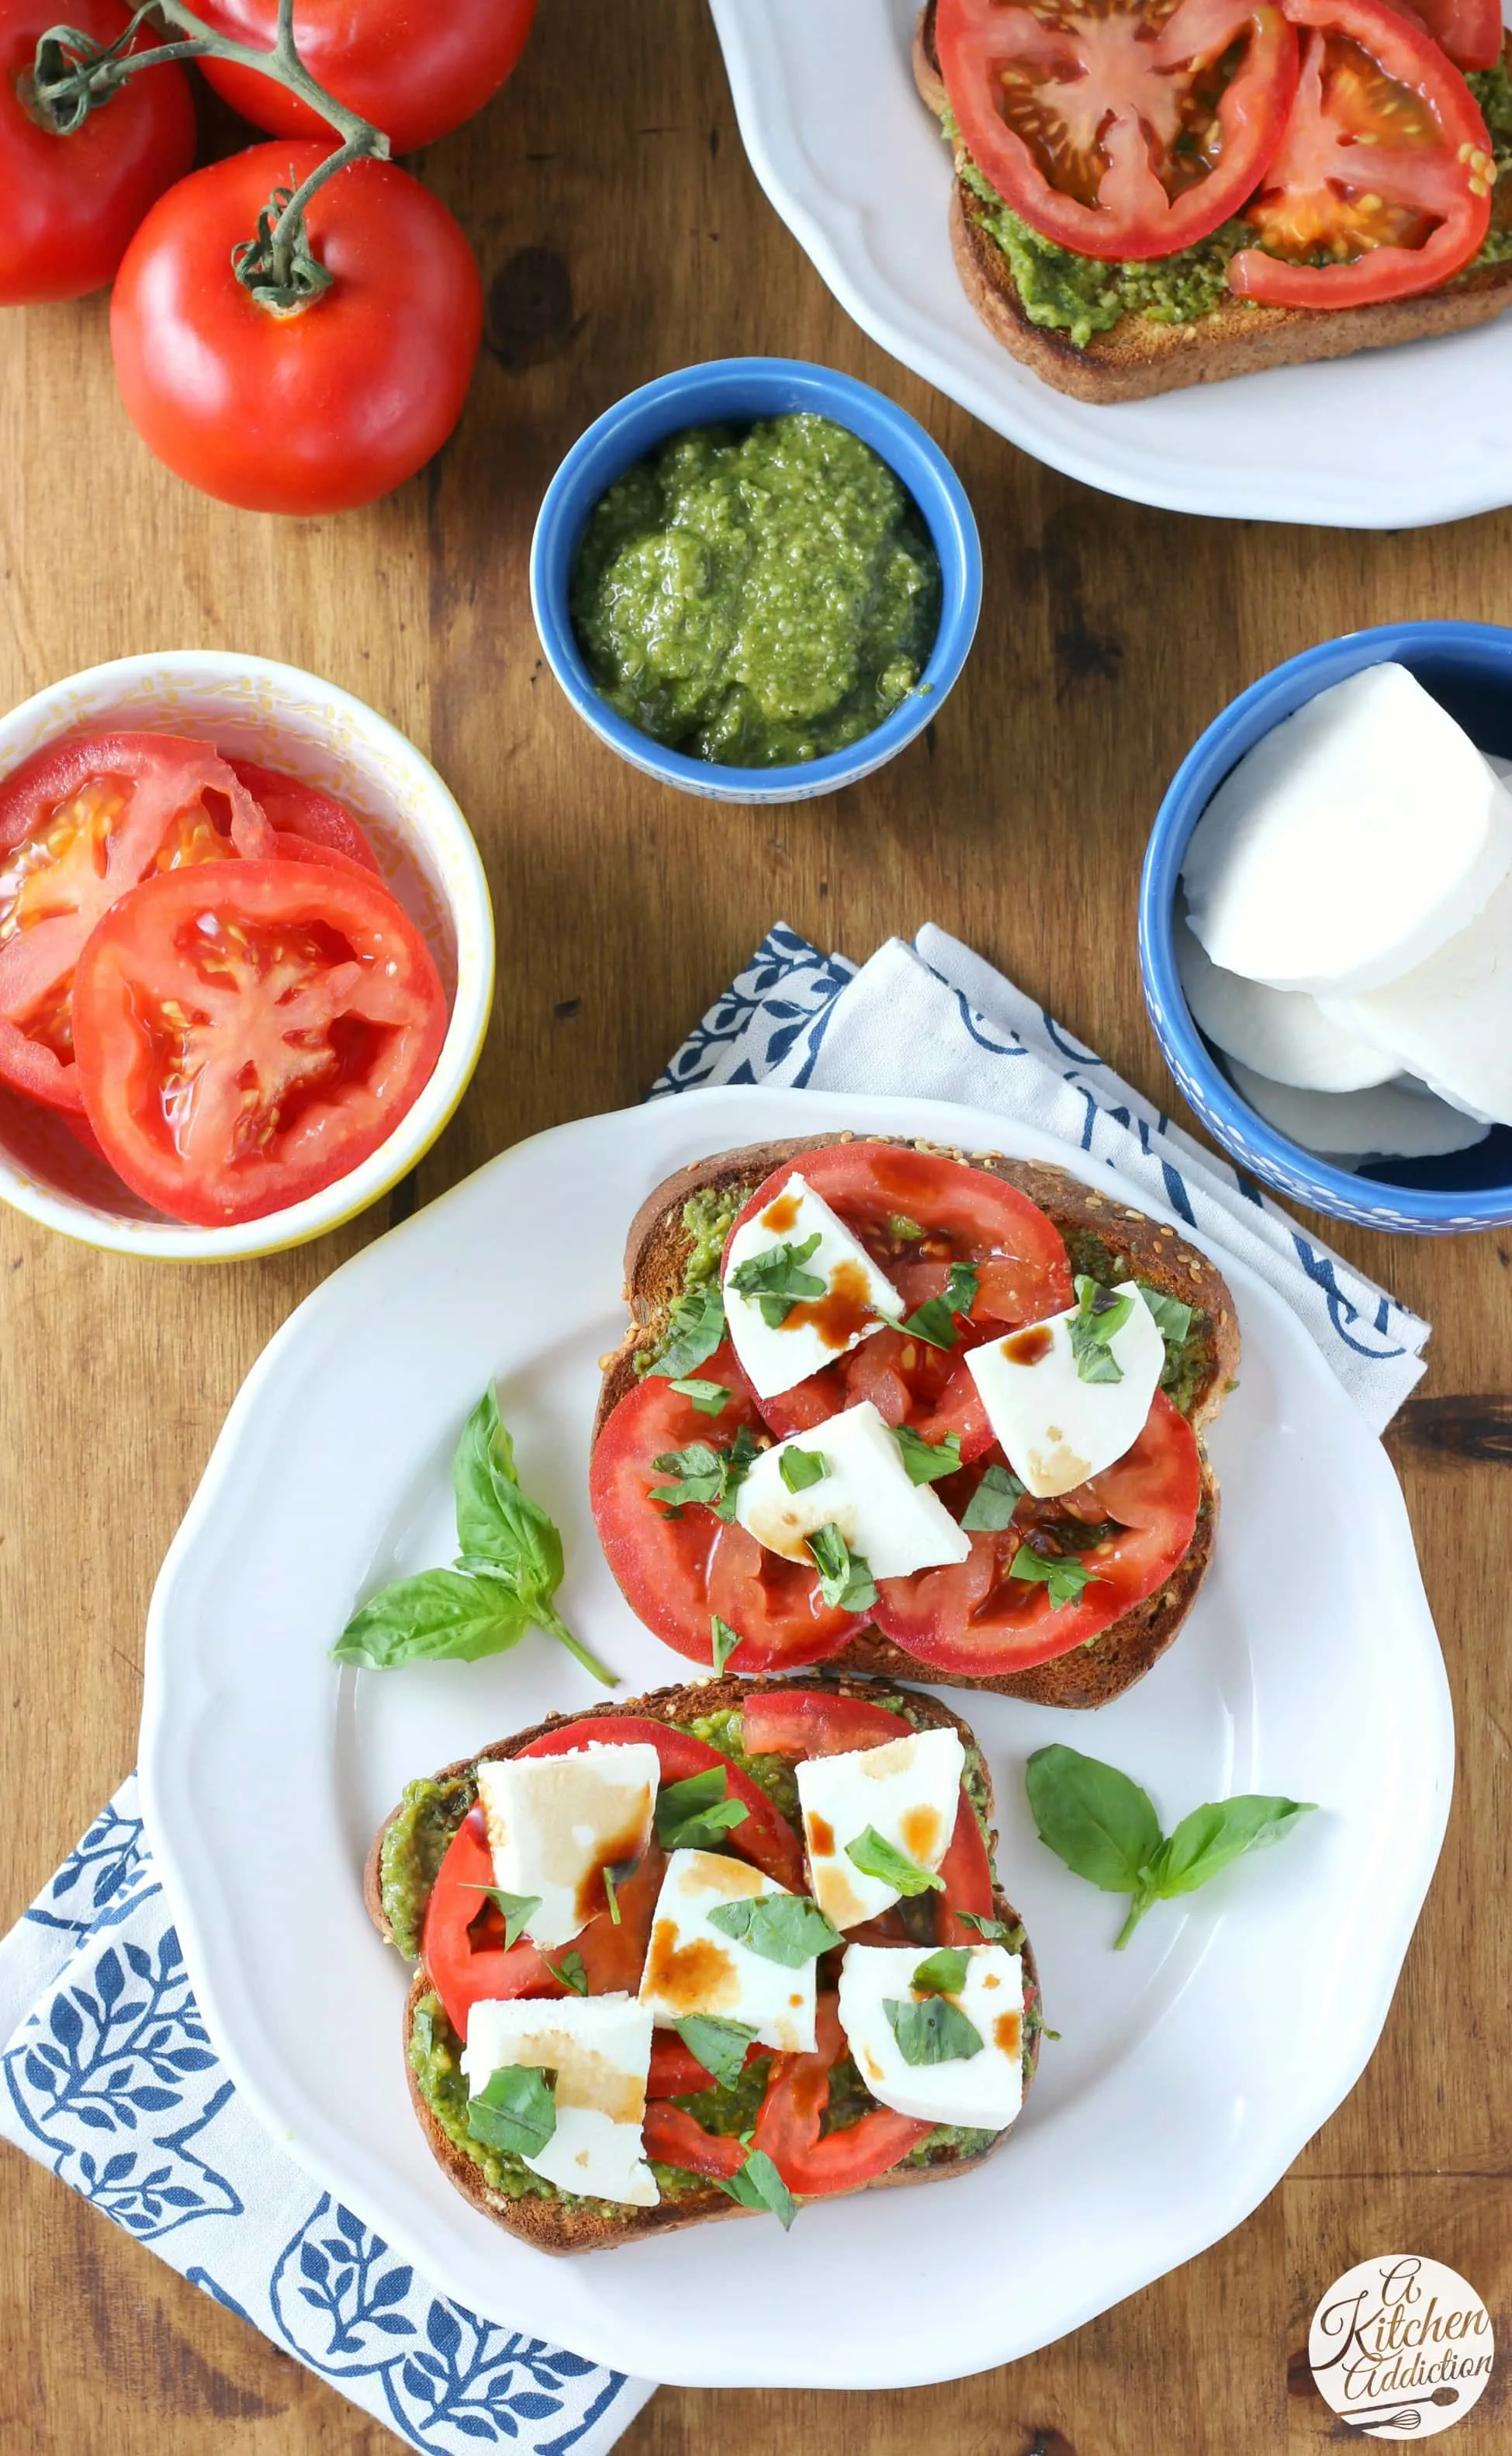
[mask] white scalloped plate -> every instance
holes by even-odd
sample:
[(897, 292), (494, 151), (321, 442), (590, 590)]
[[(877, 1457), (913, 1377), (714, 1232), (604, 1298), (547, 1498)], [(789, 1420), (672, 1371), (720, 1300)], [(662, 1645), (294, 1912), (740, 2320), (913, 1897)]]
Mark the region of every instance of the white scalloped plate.
[(965, 299), (946, 235), (951, 174), (948, 153), (913, 88), (909, 59), (917, 0), (711, 0), (745, 146), (761, 186), (846, 311), (886, 350), (1036, 460), (1115, 496), (1186, 512), (1344, 527), (1396, 528), (1445, 522), (1512, 502), (1512, 315), (1472, 332), (1172, 393), (1149, 401), (1105, 406), (1078, 402), (1042, 383), (994, 341)]
[[(1119, 1179), (1001, 1117), (928, 1101), (724, 1088), (564, 1126), (519, 1146), (333, 1274), (276, 1334), (239, 1394), (160, 1577), (151, 1610), (141, 1761), (150, 1829), (201, 2005), (232, 2074), (276, 2139), (448, 2293), (480, 2312), (629, 2371), (688, 2384), (884, 2387), (932, 2381), (1000, 2364), (1067, 2332), (1225, 2234), (1260, 2200), (1355, 2081), (1376, 2041), (1441, 1840), (1453, 1770), (1449, 1697), (1399, 1490), (1383, 1453), (1285, 1303), (1242, 1269), (1229, 1268), (1246, 1343), (1241, 1382), (1213, 1435), (1225, 1508), (1213, 1571), (1180, 1641), (1141, 1685), (1090, 1719), (988, 1696), (966, 1700), (997, 1782), (1001, 1875), (1033, 1934), (1052, 2025), (1024, 2118), (992, 2160), (950, 2184), (807, 2209), (788, 2238), (772, 2223), (731, 2223), (575, 2260), (542, 2257), (469, 2208), (435, 2166), (409, 2106), (398, 2037), (407, 1974), (366, 1920), (359, 1882), (367, 1841), (406, 1780), (601, 1691), (566, 1655), (535, 1635), (504, 1659), (379, 1675), (337, 1671), (325, 1652), (359, 1593), (451, 1553), (448, 1462), (460, 1424), (493, 1373), (527, 1483), (555, 1513), (567, 1545), (562, 1610), (635, 1690), (684, 1679), (687, 1667), (634, 1621), (600, 1554), (584, 1484), (599, 1357), (621, 1334), (621, 1240), (639, 1201), (673, 1168), (747, 1140), (850, 1127), (1059, 1158), (1120, 1200)], [(1024, 1757), (1053, 1735), (1107, 1757), (1145, 1780), (1169, 1824), (1201, 1799), (1261, 1789), (1322, 1803), (1286, 1845), (1148, 1917), (1127, 1953), (1111, 1951), (1121, 1906), (1073, 1878), (1036, 1841), (1023, 1798)]]

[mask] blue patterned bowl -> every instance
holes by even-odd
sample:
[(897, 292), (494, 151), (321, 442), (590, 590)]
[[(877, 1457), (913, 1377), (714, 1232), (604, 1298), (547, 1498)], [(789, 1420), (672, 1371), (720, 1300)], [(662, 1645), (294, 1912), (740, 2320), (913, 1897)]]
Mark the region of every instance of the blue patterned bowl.
[[(950, 464), (920, 424), (878, 391), (847, 376), (805, 361), (753, 357), (711, 362), (669, 373), (623, 399), (587, 429), (562, 462), (542, 501), (531, 546), (531, 605), (547, 662), (577, 714), (622, 758), (650, 776), (697, 796), (745, 804), (788, 803), (832, 792), (887, 764), (926, 727), (957, 680), (975, 633), (982, 593), (981, 543), (970, 503)], [(879, 727), (848, 748), (801, 765), (750, 768), (718, 766), (664, 747), (610, 707), (596, 688), (577, 643), (567, 602), (572, 569), (585, 520), (612, 482), (673, 434), (700, 424), (741, 424), (798, 410), (821, 414), (852, 432), (888, 462), (909, 492), (930, 532), (942, 572), (942, 606), (938, 634), (920, 685)]]
[(1386, 625), (1344, 636), (1297, 656), (1252, 685), (1210, 726), (1188, 755), (1165, 795), (1152, 831), (1143, 867), (1138, 925), (1140, 963), (1147, 1005), (1165, 1057), (1184, 1095), (1216, 1141), (1241, 1168), (1318, 1211), (1394, 1233), (1445, 1235), (1512, 1225), (1512, 1130), (1498, 1126), (1481, 1144), (1460, 1154), (1420, 1160), (1382, 1159), (1350, 1175), (1279, 1134), (1242, 1099), (1192, 1018), (1178, 981), (1174, 952), (1174, 907), (1186, 847), (1199, 817), (1222, 779), (1265, 733), (1318, 693), (1368, 665), (1392, 660), (1403, 664), (1484, 750), (1512, 756), (1512, 628), (1442, 621)]

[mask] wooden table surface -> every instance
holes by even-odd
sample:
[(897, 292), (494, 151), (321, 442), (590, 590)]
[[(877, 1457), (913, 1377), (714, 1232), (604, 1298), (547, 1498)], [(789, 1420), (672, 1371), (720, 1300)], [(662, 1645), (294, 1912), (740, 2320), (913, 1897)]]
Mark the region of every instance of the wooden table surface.
[[(123, 652), (186, 645), (241, 648), (308, 666), (371, 701), (431, 754), (472, 820), (499, 917), (499, 986), (486, 1048), (467, 1101), (409, 1188), (326, 1241), (261, 1263), (189, 1273), (108, 1258), (0, 1213), (0, 1579), (6, 1660), (0, 1924), (10, 1923), (133, 1761), (149, 1589), (230, 1401), (268, 1337), (317, 1281), (386, 1225), (392, 1203), (426, 1200), (532, 1130), (631, 1102), (776, 916), (855, 957), (931, 918), (975, 944), (1154, 1096), (1171, 1095), (1139, 994), (1134, 923), (1140, 851), (1164, 784), (1201, 726), (1257, 673), (1324, 636), (1403, 616), (1512, 616), (1512, 513), (1429, 532), (1366, 536), (1181, 519), (1106, 500), (1034, 465), (872, 348), (839, 310), (751, 177), (704, 0), (543, 0), (540, 25), (507, 92), (422, 163), (475, 241), (490, 302), (486, 344), (460, 429), (434, 467), (373, 511), (305, 523), (237, 515), (181, 487), (138, 448), (114, 398), (103, 301), (7, 315), (0, 372), (0, 707), (66, 673)], [(1512, 1238), (1408, 1241), (1338, 1231), (1337, 1242), (1435, 1322), (1429, 1377), (1392, 1432), (1457, 1701), (1461, 1769), (1447, 1845), (1383, 2039), (1361, 2083), (1251, 2221), (1202, 2257), (1036, 2357), (954, 2386), (877, 2396), (663, 2391), (623, 2442), (627, 2456), (726, 2448), (895, 2456), (921, 2446), (1011, 2456), (1151, 2456), (1151, 2451), (1294, 2451), (1328, 2434), (1301, 2350), (1319, 2291), (1359, 2257), (1408, 2248), (1458, 2267), (1502, 2317), (1512, 2282), (1506, 1955), (1512, 1704), (1503, 1567), (1512, 1530)], [(525, 591), (528, 539), (541, 490), (568, 443), (606, 403), (665, 368), (739, 352), (791, 353), (848, 370), (901, 399), (951, 455), (977, 512), (987, 559), (984, 620), (967, 674), (925, 741), (845, 796), (777, 811), (725, 810), (657, 790), (595, 744), (541, 668)], [(0, 2446), (96, 2456), (379, 2456), (393, 2439), (13, 2151), (0, 2159)], [(1464, 2428), (1465, 2448), (1512, 2448), (1497, 2381)]]

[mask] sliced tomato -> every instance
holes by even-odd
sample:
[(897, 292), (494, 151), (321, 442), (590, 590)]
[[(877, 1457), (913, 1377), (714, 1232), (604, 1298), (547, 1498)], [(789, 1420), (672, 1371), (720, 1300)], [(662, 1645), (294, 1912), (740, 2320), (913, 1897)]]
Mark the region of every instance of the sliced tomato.
[(786, 1686), (767, 1688), (748, 1697), (742, 1709), (744, 1746), (753, 1754), (773, 1753), (797, 1761), (871, 1748), (909, 1734), (913, 1728), (904, 1717), (868, 1701), (823, 1689), (807, 1689)]
[(101, 915), (127, 890), (154, 874), (242, 856), (268, 857), (276, 850), (272, 829), (251, 794), (212, 747), (198, 742), (145, 733), (90, 737), (50, 746), (29, 759), (0, 786), (0, 1077), (51, 1105), (81, 1115), (84, 1106), (74, 1059), (72, 987), (77, 955)]
[[(737, 2137), (713, 2135), (686, 2111), (652, 2097), (648, 2103), (643, 2130), (643, 2142), (646, 2158), (716, 2180), (731, 2179), (746, 2162), (747, 2148)], [(654, 2080), (656, 2046), (654, 2042), (652, 2073)]]
[(676, 1517), (650, 1498), (651, 1486), (668, 1481), (654, 1461), (696, 1443), (727, 1447), (740, 1428), (759, 1425), (757, 1407), (731, 1347), (725, 1344), (699, 1369), (699, 1378), (722, 1383), (731, 1391), (730, 1402), (715, 1418), (702, 1414), (664, 1379), (650, 1375), (621, 1400), (599, 1436), (590, 1467), (590, 1496), (600, 1541), (622, 1590), (641, 1620), (677, 1652), (706, 1667), (712, 1660), (711, 1620), (716, 1614), (739, 1633), (741, 1643), (728, 1660), (736, 1671), (795, 1668), (832, 1654), (866, 1620), (827, 1607), (815, 1573), (765, 1549), (739, 1525), (725, 1524), (703, 1504), (687, 1504)]
[[(1020, 1504), (1012, 1524), (1004, 1532), (972, 1534), (971, 1558), (963, 1564), (879, 1582), (875, 1624), (895, 1642), (941, 1672), (991, 1675), (1023, 1671), (1086, 1643), (1157, 1590), (1183, 1559), (1193, 1540), (1201, 1490), (1200, 1456), (1191, 1425), (1158, 1391), (1140, 1439), (1114, 1465), (1052, 1503)], [(1108, 1530), (1081, 1557), (1093, 1574), (1076, 1601), (1054, 1606), (1046, 1584), (1011, 1576), (1011, 1558), (1032, 1530), (1055, 1549), (1054, 1525), (1067, 1520)]]
[(1207, 236), (1243, 205), (1276, 154), (1297, 76), (1297, 39), (1280, 8), (1256, 0), (937, 0), (936, 41), (942, 75), (964, 141), (974, 162), (1010, 206), (1042, 235), (1083, 256), (1144, 260), (1172, 254)]
[(854, 2124), (821, 2137), (821, 2119), (828, 2104), (832, 2067), (848, 2052), (834, 1995), (818, 1996), (815, 2053), (774, 2057), (766, 2090), (755, 2125), (753, 2145), (771, 2158), (790, 2192), (799, 2197), (827, 2197), (859, 2189), (891, 2169), (934, 2128), (930, 2122), (908, 2118), (882, 2107), (864, 2116)]
[(112, 1165), (132, 1188), (173, 1217), (207, 1226), (254, 1219), (299, 1201), (352, 1171), (386, 1139), (431, 1076), (445, 1035), (447, 1008), (435, 966), (420, 935), (378, 881), (353, 870), (271, 860), (158, 874), (118, 900), (96, 925), (79, 958), (74, 990), (80, 1079), (90, 1121)]
[(968, 1912), (978, 1917), (991, 1917), (995, 1905), (989, 1850), (974, 1810), (963, 1787), (953, 1835), (938, 1871), (943, 1890), (934, 1896), (935, 1940), (943, 1946), (981, 1942), (980, 1933), (960, 1923), (959, 1913)]
[(695, 1735), (649, 1717), (614, 1713), (588, 1717), (550, 1729), (518, 1752), (530, 1757), (567, 1754), (591, 1745), (644, 1743), (657, 1749), (662, 1783), (669, 1785), (719, 1766), (725, 1771), (726, 1796), (740, 1800), (749, 1811), (744, 1822), (728, 1831), (728, 1847), (791, 1891), (803, 1885), (803, 1854), (799, 1838), (774, 1803), (732, 1760)]
[[(1063, 1238), (1049, 1218), (1022, 1193), (985, 1171), (899, 1145), (857, 1140), (798, 1155), (765, 1180), (733, 1225), (737, 1228), (773, 1204), (795, 1169), (850, 1228), (898, 1290), (907, 1314), (946, 1292), (952, 1264), (966, 1261), (977, 1270), (977, 1288), (969, 1315), (953, 1317), (961, 1346), (968, 1320), (973, 1345), (1065, 1308), (1073, 1301), (1073, 1281)], [(812, 1378), (759, 1404), (766, 1424), (781, 1436), (810, 1429), (845, 1407), (870, 1399), (889, 1424), (908, 1422), (930, 1441), (957, 1435), (965, 1460), (978, 1456), (991, 1444), (991, 1429), (959, 1348), (942, 1350), (895, 1330), (873, 1332)]]
[(1484, 71), (1496, 66), (1502, 55), (1505, 32), (1499, 0), (1412, 0), (1408, 13), (1420, 21), (1455, 65), (1462, 71)]
[(1327, 310), (1410, 297), (1441, 286), (1471, 260), (1487, 234), (1495, 172), (1485, 123), (1466, 85), (1430, 36), (1383, 0), (1285, 0), (1289, 14), (1302, 31), (1300, 79), (1282, 140), (1245, 215), (1259, 243), (1234, 256), (1227, 277), (1236, 295), (1265, 305)]
[(362, 826), (343, 803), (304, 780), (245, 760), (234, 759), (228, 763), (256, 801), (274, 829), (317, 849), (331, 849), (377, 875), (379, 864)]

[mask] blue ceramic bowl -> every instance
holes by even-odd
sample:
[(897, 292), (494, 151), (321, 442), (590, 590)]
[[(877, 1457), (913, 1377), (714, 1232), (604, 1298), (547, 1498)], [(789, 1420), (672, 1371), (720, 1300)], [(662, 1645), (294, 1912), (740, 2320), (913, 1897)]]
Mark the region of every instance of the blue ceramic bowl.
[[(970, 503), (949, 461), (919, 423), (871, 387), (833, 371), (799, 360), (755, 358), (708, 362), (668, 374), (626, 396), (585, 431), (559, 467), (543, 499), (533, 539), (530, 572), (532, 607), (540, 638), (557, 681), (582, 720), (629, 764), (661, 781), (705, 798), (742, 803), (787, 803), (835, 791), (884, 766), (929, 725), (960, 673), (976, 629), (983, 585), (979, 537)], [(942, 606), (938, 633), (920, 686), (876, 729), (844, 750), (803, 764), (754, 768), (717, 766), (664, 747), (610, 707), (599, 694), (579, 647), (569, 614), (569, 583), (582, 529), (593, 508), (613, 481), (669, 437), (689, 427), (716, 423), (743, 424), (796, 410), (822, 414), (859, 437), (891, 466), (913, 499), (930, 532), (942, 572)]]
[(1185, 851), (1197, 820), (1223, 778), (1263, 735), (1318, 693), (1368, 665), (1392, 660), (1405, 665), (1485, 751), (1512, 756), (1512, 628), (1458, 622), (1422, 622), (1377, 627), (1330, 641), (1287, 662), (1244, 691), (1203, 734), (1183, 763), (1159, 808), (1144, 860), (1139, 912), (1139, 950), (1145, 997), (1163, 1053), (1186, 1098), (1224, 1151), (1257, 1177), (1320, 1212), (1396, 1233), (1443, 1235), (1512, 1225), (1512, 1130), (1499, 1125), (1481, 1145), (1458, 1154), (1420, 1160), (1381, 1159), (1351, 1176), (1277, 1132), (1243, 1100), (1192, 1018), (1180, 987), (1174, 953), (1174, 905)]

